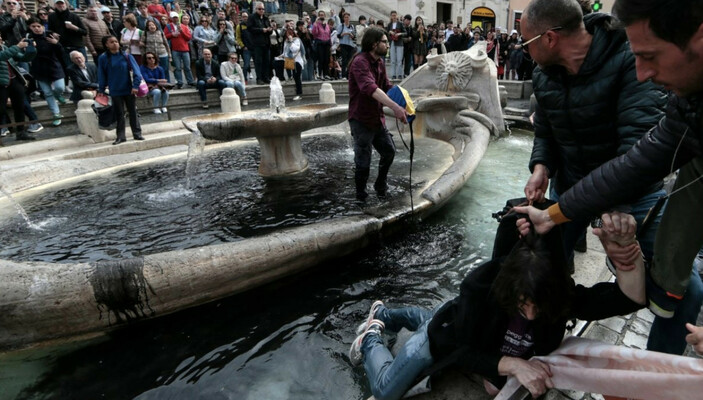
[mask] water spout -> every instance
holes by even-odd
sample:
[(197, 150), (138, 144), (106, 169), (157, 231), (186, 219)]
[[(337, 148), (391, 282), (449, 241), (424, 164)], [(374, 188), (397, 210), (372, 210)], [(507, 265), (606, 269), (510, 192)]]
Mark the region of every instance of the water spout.
[(280, 81), (275, 75), (271, 80), (270, 85), (270, 108), (271, 112), (278, 114), (285, 111), (285, 99)]
[(0, 186), (0, 192), (5, 195), (8, 199), (13, 205), (17, 211), (31, 229), (39, 230), (43, 230), (41, 227), (33, 223), (30, 219), (27, 213), (21, 205), (13, 198), (9, 192), (4, 189), (4, 187)]
[(189, 144), (188, 149), (186, 164), (186, 188), (191, 190), (191, 180), (197, 166), (197, 161), (200, 155), (203, 153), (205, 145), (205, 140), (201, 134), (197, 129), (191, 137)]

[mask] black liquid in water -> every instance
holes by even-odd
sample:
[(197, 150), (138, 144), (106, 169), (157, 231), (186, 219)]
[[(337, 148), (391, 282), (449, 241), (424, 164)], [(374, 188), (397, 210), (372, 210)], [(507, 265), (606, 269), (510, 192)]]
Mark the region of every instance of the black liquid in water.
[(10, 357), (0, 355), (0, 398), (35, 399), (267, 399), (364, 399), (370, 396), (363, 368), (352, 368), (346, 356), (357, 325), (364, 319), (373, 300), (381, 299), (391, 307), (410, 305), (433, 307), (455, 296), (462, 278), (473, 268), (490, 256), (496, 224), (490, 213), (502, 208), (506, 199), (520, 196), (529, 174), (527, 167), (532, 141), (526, 137), (514, 136), (492, 143), (480, 166), (464, 188), (438, 213), (415, 229), (378, 243), (355, 255), (328, 263), (306, 274), (217, 302), (114, 331), (103, 339), (32, 351)]
[[(185, 187), (185, 159), (125, 169), (35, 196), (21, 201), (31, 220), (45, 227), (41, 230), (29, 228), (18, 215), (2, 224), (0, 258), (21, 261), (78, 262), (116, 259), (235, 241), (283, 228), (304, 225), (336, 217), (360, 214), (363, 210), (354, 202), (353, 173), (353, 156), (347, 136), (341, 135), (308, 136), (303, 142), (303, 151), (309, 159), (309, 168), (302, 173), (283, 178), (265, 179), (258, 174), (259, 151), (257, 145), (206, 152), (196, 162), (190, 188)], [(407, 177), (398, 174), (390, 176), (391, 194), (403, 195), (401, 187), (407, 187)], [(407, 168), (407, 158), (397, 156), (394, 169)], [(372, 196), (370, 204), (377, 200)]]

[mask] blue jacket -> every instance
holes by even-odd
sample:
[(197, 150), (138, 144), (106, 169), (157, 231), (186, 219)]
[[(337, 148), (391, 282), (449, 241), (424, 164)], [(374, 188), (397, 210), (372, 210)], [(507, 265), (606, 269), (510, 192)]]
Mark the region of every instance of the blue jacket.
[(165, 73), (162, 67), (157, 65), (156, 68), (152, 69), (149, 68), (145, 65), (140, 66), (141, 72), (143, 78), (147, 84), (153, 85), (157, 84), (159, 79), (166, 79)]
[[(108, 51), (99, 56), (98, 63), (98, 92), (103, 94), (108, 86), (111, 96), (123, 96), (130, 95), (132, 89), (138, 89), (142, 79), (141, 72), (139, 66), (131, 55), (125, 54), (121, 51), (116, 54), (112, 54)], [(130, 69), (128, 66), (127, 59), (131, 65), (132, 74), (130, 86)]]

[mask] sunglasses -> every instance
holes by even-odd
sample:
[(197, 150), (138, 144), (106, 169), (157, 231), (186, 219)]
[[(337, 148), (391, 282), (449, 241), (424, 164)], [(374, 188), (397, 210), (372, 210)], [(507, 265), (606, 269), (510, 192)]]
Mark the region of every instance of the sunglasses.
[(264, 8), (256, 8), (256, 10), (264, 10)]
[(146, 59), (155, 59), (155, 57), (151, 56), (147, 56)]
[(556, 26), (548, 29), (533, 38), (522, 43), (522, 50), (529, 54), (529, 52), (528, 45), (533, 42), (540, 38), (548, 32), (551, 31), (558, 31), (563, 29), (564, 28), (560, 26)]

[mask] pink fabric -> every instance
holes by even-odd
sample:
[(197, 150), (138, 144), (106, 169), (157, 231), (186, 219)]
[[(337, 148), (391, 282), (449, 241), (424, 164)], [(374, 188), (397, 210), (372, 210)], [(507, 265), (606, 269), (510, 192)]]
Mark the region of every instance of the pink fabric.
[[(703, 360), (699, 359), (611, 345), (588, 339), (577, 337), (568, 337), (557, 350), (547, 356), (535, 358), (543, 361), (549, 365), (553, 375), (552, 380), (556, 388), (567, 389), (640, 400), (685, 399), (703, 399)], [(511, 377), (496, 398), (496, 400), (506, 400), (521, 386), (516, 378)]]

